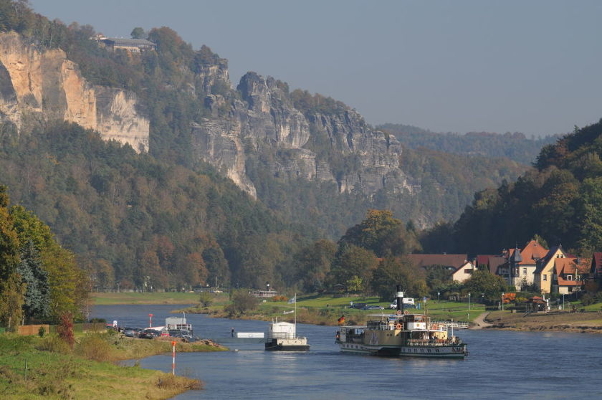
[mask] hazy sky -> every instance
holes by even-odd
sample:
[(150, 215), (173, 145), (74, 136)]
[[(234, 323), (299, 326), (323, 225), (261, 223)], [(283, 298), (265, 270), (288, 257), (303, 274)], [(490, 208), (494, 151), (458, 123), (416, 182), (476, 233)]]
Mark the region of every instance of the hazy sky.
[(236, 86), (243, 73), (251, 71), (287, 82), (292, 89), (298, 88), (332, 97), (354, 108), (372, 125), (388, 122), (413, 125), (439, 132), (522, 132), (530, 136), (572, 132), (575, 125), (581, 127), (598, 121), (602, 115), (602, 1), (598, 0), (448, 0), (371, 0), (210, 0), (29, 0), (31, 8), (50, 19), (93, 25), (96, 31), (111, 37), (129, 37), (133, 28), (170, 27), (197, 50), (204, 44), (229, 62), (230, 77)]

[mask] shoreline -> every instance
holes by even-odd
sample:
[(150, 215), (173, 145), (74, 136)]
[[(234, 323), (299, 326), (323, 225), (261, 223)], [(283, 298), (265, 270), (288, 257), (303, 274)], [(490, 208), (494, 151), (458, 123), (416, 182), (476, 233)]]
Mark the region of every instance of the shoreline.
[(602, 314), (598, 312), (546, 312), (526, 314), (512, 313), (501, 311), (493, 311), (480, 314), (471, 324), (470, 329), (484, 329), (518, 331), (543, 331), (564, 332), (581, 333), (602, 334)]

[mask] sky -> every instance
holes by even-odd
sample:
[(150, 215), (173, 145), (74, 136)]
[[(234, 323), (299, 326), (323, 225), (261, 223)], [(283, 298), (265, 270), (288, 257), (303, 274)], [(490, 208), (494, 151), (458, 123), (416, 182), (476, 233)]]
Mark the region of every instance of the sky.
[(300, 89), (334, 98), (357, 110), (372, 125), (391, 123), (411, 125), (437, 132), (521, 132), (530, 137), (572, 132), (575, 126), (582, 127), (599, 121), (602, 115), (602, 1), (596, 0), (365, 0), (101, 0), (29, 0), (30, 8), (52, 20), (91, 26), (98, 32), (110, 37), (129, 37), (134, 27), (149, 29), (167, 26), (198, 51), (203, 44), (228, 61), (230, 77), (235, 87), (246, 72), (251, 71), (287, 82), (291, 90)]

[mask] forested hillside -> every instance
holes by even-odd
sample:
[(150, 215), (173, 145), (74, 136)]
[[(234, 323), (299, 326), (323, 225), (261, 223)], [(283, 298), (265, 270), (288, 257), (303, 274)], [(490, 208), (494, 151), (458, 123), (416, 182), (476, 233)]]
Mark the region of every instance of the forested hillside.
[[(378, 258), (399, 255), (391, 246), (383, 253), (351, 241), (340, 248), (333, 243), (374, 209), (391, 211), (383, 218), (392, 225), (390, 243), (417, 242), (404, 251), (420, 251), (419, 230), (435, 225), (446, 226), (459, 216), (476, 191), (514, 180), (529, 167), (487, 151), (453, 154), (438, 150), (404, 148), (394, 135), (369, 126), (358, 112), (333, 99), (301, 90), (290, 90), (287, 83), (249, 72), (235, 89), (228, 78), (227, 62), (205, 46), (196, 51), (170, 28), (162, 27), (145, 32), (138, 28), (133, 30), (156, 45), (156, 50), (135, 53), (111, 50), (101, 45), (93, 27), (51, 21), (30, 11), (26, 1), (0, 0), (0, 32), (17, 32), (26, 54), (64, 51), (70, 70), (82, 71), (81, 87), (132, 92), (137, 99), (134, 112), (149, 123), (148, 153), (117, 142), (104, 140), (98, 133), (63, 121), (54, 105), (67, 103), (65, 92), (37, 99), (30, 93), (19, 99), (7, 67), (0, 68), (0, 171), (0, 184), (7, 184), (12, 202), (30, 208), (55, 232), (57, 241), (77, 255), (78, 262), (90, 275), (94, 289), (185, 289), (198, 285), (246, 287), (302, 287), (306, 290), (318, 290), (342, 277), (351, 281), (358, 275), (343, 273), (335, 266), (358, 259), (372, 272), (361, 271), (362, 285), (367, 289)], [(18, 121), (7, 117), (10, 110), (24, 108)], [(30, 112), (32, 107), (55, 112)], [(42, 89), (57, 82), (39, 84)]]
[(399, 124), (384, 124), (377, 127), (392, 134), (405, 146), (412, 149), (425, 148), (447, 153), (463, 155), (479, 156), (485, 158), (506, 158), (525, 165), (530, 165), (534, 162), (542, 147), (555, 142), (560, 137), (556, 135), (550, 135), (539, 138), (526, 138), (524, 134), (515, 132), (500, 134), (484, 132), (470, 132), (465, 134), (447, 133), (438, 133), (412, 126)]
[(2, 182), (8, 186), (12, 197), (19, 203), (31, 209), (56, 232), (64, 246), (77, 254), (79, 264), (91, 274), (94, 289), (114, 288), (147, 290), (168, 288), (189, 289), (194, 285), (209, 282), (223, 286), (232, 284), (250, 287), (262, 287), (266, 280), (278, 281), (278, 265), (294, 250), (313, 235), (300, 227), (292, 228), (275, 217), (270, 211), (216, 173), (199, 174), (180, 166), (159, 161), (148, 155), (137, 155), (132, 149), (113, 142), (105, 142), (95, 133), (73, 124), (60, 123), (4, 145), (1, 151), (0, 168), (3, 172)]
[(496, 189), (487, 189), (476, 194), (474, 200), (454, 226), (455, 249), (465, 251), (484, 254), (496, 254), (501, 251), (500, 246), (524, 243), (535, 234), (539, 234), (551, 245), (561, 245), (570, 252), (583, 256), (602, 250), (602, 214), (600, 206), (602, 202), (602, 121), (580, 129), (576, 128), (574, 132), (543, 148), (535, 163), (536, 169), (528, 172), (514, 182), (507, 182)]

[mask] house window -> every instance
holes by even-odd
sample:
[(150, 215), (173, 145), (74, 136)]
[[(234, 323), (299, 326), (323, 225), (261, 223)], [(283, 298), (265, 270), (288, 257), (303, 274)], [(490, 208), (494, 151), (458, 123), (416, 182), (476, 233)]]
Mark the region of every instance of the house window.
[(547, 274), (543, 274), (543, 281), (547, 281)]
[(523, 268), (523, 275), (527, 275), (527, 268)]
[(567, 275), (567, 278), (566, 279), (570, 281), (573, 280), (572, 277), (572, 275)]

